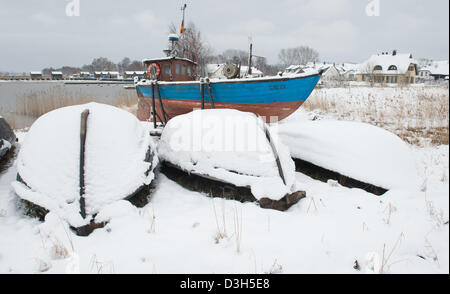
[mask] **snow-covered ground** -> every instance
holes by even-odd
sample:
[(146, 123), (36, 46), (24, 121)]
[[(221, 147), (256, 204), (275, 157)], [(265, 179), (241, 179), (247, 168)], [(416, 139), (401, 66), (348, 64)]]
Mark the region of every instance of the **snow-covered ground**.
[[(209, 273), (449, 273), (449, 145), (429, 145), (422, 147), (409, 144), (415, 163), (418, 167), (421, 185), (419, 189), (394, 189), (381, 196), (375, 196), (360, 189), (348, 189), (333, 182), (323, 183), (296, 172), (296, 179), (306, 191), (306, 197), (285, 212), (258, 208), (256, 204), (207, 197), (200, 193), (188, 191), (161, 174), (157, 175), (156, 188), (148, 205), (142, 208), (136, 208), (126, 201), (118, 201), (105, 209), (97, 216), (98, 220), (110, 220), (105, 228), (95, 230), (89, 237), (77, 237), (54, 213), (49, 213), (43, 223), (23, 215), (17, 205), (17, 198), (9, 184), (15, 180), (17, 171), (15, 164), (0, 175), (0, 273)], [(314, 119), (325, 117), (329, 119), (335, 117), (335, 111), (309, 113), (301, 110), (287, 121), (294, 122), (307, 116)], [(27, 134), (18, 132), (19, 146)], [(364, 116), (354, 115), (353, 120), (364, 121)], [(336, 100), (346, 96), (336, 94)]]

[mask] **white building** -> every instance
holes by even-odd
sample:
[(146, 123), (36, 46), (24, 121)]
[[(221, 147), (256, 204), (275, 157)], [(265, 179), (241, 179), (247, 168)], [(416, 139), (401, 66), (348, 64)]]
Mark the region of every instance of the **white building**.
[(399, 55), (395, 49), (392, 53), (385, 52), (373, 55), (360, 66), (357, 75), (357, 81), (381, 83), (401, 83), (406, 84), (415, 83), (418, 72), (417, 67), (417, 62), (413, 59), (412, 54), (408, 53)]
[(289, 75), (303, 73), (310, 71), (315, 71), (319, 72), (322, 71), (322, 75), (321, 80), (326, 81), (336, 81), (342, 79), (341, 75), (339, 71), (333, 63), (329, 63), (310, 62), (305, 65), (292, 65), (286, 68), (282, 75)]
[(418, 78), (422, 80), (448, 80), (449, 74), (449, 60), (444, 60), (442, 61), (435, 61), (420, 69), (419, 71)]
[(360, 66), (359, 64), (353, 63), (341, 63), (343, 64), (339, 64), (335, 65), (335, 66), (341, 75), (342, 79), (348, 81), (355, 81), (356, 79), (356, 75)]

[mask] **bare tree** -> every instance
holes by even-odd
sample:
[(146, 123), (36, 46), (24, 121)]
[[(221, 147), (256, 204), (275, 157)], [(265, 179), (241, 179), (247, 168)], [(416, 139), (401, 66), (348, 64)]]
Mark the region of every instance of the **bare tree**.
[(294, 64), (299, 65), (303, 65), (309, 62), (315, 62), (319, 61), (319, 53), (314, 49), (307, 46), (302, 46), (293, 48), (283, 49), (280, 51), (278, 56), (281, 64), (282, 64), (286, 67)]
[(123, 73), (124, 71), (128, 70), (129, 65), (130, 67), (131, 62), (130, 58), (126, 57), (121, 60), (123, 61), (120, 61), (117, 65), (119, 72)]
[(135, 71), (141, 71), (145, 70), (145, 68), (142, 62), (140, 61), (134, 60), (127, 66), (126, 70)]
[(424, 58), (419, 58), (421, 59), (417, 59), (418, 67), (420, 69), (427, 66), (431, 65), (433, 61), (432, 59)]
[(219, 63), (230, 63), (239, 64), (247, 66), (248, 64), (248, 52), (242, 50), (232, 49), (228, 49), (223, 52), (223, 53), (213, 57), (214, 62)]
[(373, 63), (368, 62), (363, 66), (362, 70), (363, 78), (364, 76), (363, 81), (367, 82), (371, 85), (369, 86), (374, 86), (375, 82), (376, 82), (375, 67)]
[(81, 68), (84, 70), (92, 72), (95, 71), (100, 71), (104, 70), (109, 71), (113, 71), (117, 70), (117, 65), (113, 62), (108, 59), (103, 57), (98, 57), (100, 58), (95, 58), (90, 65), (85, 65)]
[[(189, 24), (184, 28), (183, 33), (179, 41), (176, 43), (175, 48), (177, 51), (179, 56), (186, 58), (198, 63), (200, 67), (201, 65), (208, 63), (209, 58), (212, 54), (212, 49), (206, 44), (202, 38), (201, 33), (196, 27), (193, 22), (189, 22)], [(169, 27), (169, 33), (174, 34), (178, 31), (173, 22)]]

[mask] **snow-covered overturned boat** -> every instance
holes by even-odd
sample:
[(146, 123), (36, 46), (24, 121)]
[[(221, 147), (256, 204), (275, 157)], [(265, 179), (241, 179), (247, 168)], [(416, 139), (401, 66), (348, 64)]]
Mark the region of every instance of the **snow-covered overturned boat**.
[(0, 116), (0, 162), (6, 156), (11, 149), (13, 145), (16, 138), (14, 132), (11, 128), (10, 126), (4, 118)]
[(297, 171), (322, 181), (335, 180), (341, 185), (352, 188), (359, 188), (380, 196), (390, 189), (418, 189), (421, 184), (413, 156), (407, 144), (394, 134), (380, 128), (364, 123), (346, 121), (326, 120), (312, 120), (303, 119), (279, 124), (277, 127), (280, 140), (288, 147), (295, 162)]
[(282, 210), (286, 210), (305, 196), (305, 192), (299, 190), (295, 178), (295, 167), (287, 148), (273, 138), (262, 119), (251, 113), (225, 109), (216, 109), (212, 110), (196, 110), (190, 113), (178, 116), (169, 121), (163, 131), (158, 147), (158, 155), (161, 162), (162, 172), (170, 178), (188, 189), (206, 193), (213, 197), (220, 197), (242, 201), (257, 201), (261, 207)]
[(24, 202), (28, 213), (42, 219), (50, 211), (67, 221), (71, 227), (75, 229), (79, 235), (86, 235), (103, 224), (95, 224), (95, 216), (106, 206), (119, 200), (126, 199), (139, 207), (147, 203), (151, 183), (154, 178), (154, 170), (158, 162), (155, 146), (148, 132), (140, 121), (131, 114), (118, 108), (102, 104), (90, 103), (89, 104), (60, 108), (42, 116), (32, 125), (21, 146), (17, 161), (18, 179), (12, 184), (16, 193)]

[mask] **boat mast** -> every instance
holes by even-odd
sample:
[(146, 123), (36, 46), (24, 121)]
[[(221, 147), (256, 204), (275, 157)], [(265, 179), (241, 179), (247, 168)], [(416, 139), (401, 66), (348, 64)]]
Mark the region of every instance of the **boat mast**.
[(250, 36), (249, 39), (249, 43), (250, 43), (249, 47), (249, 51), (248, 68), (247, 75), (251, 75), (252, 73), (252, 40)]

